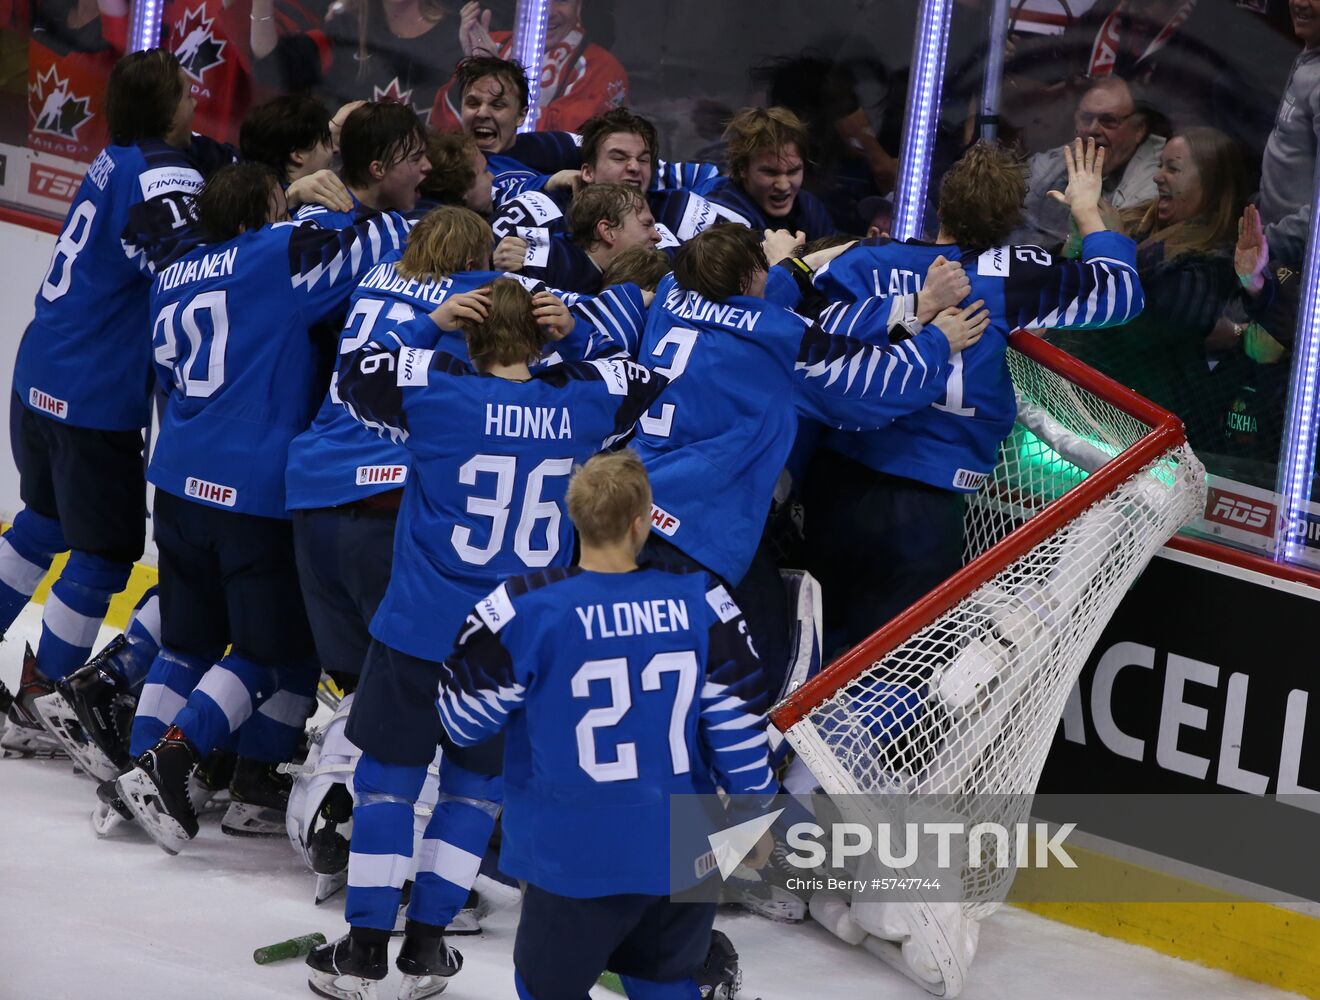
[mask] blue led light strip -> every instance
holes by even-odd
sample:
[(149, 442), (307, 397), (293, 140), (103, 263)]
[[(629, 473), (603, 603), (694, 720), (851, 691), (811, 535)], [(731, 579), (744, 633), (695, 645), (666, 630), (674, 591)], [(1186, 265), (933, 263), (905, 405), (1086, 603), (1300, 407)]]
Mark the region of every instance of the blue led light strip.
[(896, 196), (894, 236), (900, 240), (921, 236), (921, 232), (931, 160), (939, 114), (952, 0), (923, 0), (916, 31)]
[[(1293, 348), (1293, 357), (1283, 449), (1278, 470), (1277, 491), (1280, 495), (1280, 516), (1277, 524), (1275, 557), (1277, 561), (1297, 561), (1304, 547), (1306, 505), (1311, 499), (1311, 486), (1315, 468), (1317, 440), (1317, 422), (1320, 418), (1317, 408), (1317, 385), (1320, 380), (1320, 204), (1314, 204), (1312, 214)], [(1314, 199), (1320, 198), (1320, 166), (1318, 162), (1312, 190)], [(1297, 533), (1291, 531), (1295, 524), (1304, 530)]]
[(518, 0), (512, 52), (513, 60), (520, 64), (526, 72), (529, 86), (527, 116), (519, 131), (524, 132), (534, 131), (539, 117), (540, 86), (546, 39), (550, 0)]
[(161, 43), (161, 30), (164, 0), (133, 0), (129, 40), (129, 52), (135, 52), (159, 47)]

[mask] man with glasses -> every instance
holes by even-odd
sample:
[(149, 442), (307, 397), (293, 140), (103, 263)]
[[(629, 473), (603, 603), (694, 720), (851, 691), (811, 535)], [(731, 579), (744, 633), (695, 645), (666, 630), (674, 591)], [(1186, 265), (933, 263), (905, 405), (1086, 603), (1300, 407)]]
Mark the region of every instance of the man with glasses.
[[(1151, 133), (1149, 112), (1138, 105), (1127, 82), (1117, 77), (1109, 76), (1097, 80), (1082, 96), (1074, 116), (1076, 135), (1081, 140), (1094, 139), (1097, 146), (1105, 149), (1103, 192), (1104, 200), (1117, 209), (1146, 202), (1156, 197), (1154, 177), (1165, 138)], [(1070, 231), (1068, 206), (1048, 197), (1049, 190), (1063, 190), (1067, 179), (1062, 147), (1033, 155), (1029, 161), (1028, 193), (1021, 227), (1011, 235), (1011, 244), (1037, 244), (1054, 253), (1067, 241)]]

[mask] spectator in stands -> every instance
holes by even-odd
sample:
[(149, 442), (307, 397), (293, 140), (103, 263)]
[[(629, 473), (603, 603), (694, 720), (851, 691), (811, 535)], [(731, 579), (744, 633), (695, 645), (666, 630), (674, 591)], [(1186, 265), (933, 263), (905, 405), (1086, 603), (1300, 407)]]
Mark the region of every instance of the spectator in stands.
[[(1151, 131), (1151, 112), (1135, 99), (1130, 86), (1118, 77), (1108, 76), (1095, 81), (1083, 95), (1074, 114), (1075, 136), (1084, 139), (1092, 138), (1105, 152), (1103, 197), (1115, 208), (1121, 209), (1155, 200), (1156, 194), (1155, 177), (1165, 139)], [(1051, 190), (1062, 190), (1067, 181), (1062, 146), (1032, 156), (1029, 161), (1028, 193), (1021, 227), (1011, 235), (1011, 243), (1038, 245), (1054, 252), (1067, 241), (1071, 226), (1068, 206), (1048, 196)]]
[(1320, 0), (1293, 0), (1290, 6), (1294, 32), (1304, 46), (1294, 63), (1263, 157), (1259, 208), (1274, 263), (1295, 266), (1301, 262), (1309, 231), (1317, 148), (1317, 130), (1320, 126)]
[(1052, 335), (1071, 353), (1183, 418), (1192, 447), (1212, 446), (1219, 436), (1227, 393), (1237, 388), (1209, 367), (1207, 354), (1233, 349), (1243, 329), (1223, 315), (1237, 293), (1233, 257), (1239, 217), (1246, 197), (1245, 170), (1237, 145), (1220, 131), (1196, 126), (1175, 134), (1162, 149), (1155, 178), (1156, 198), (1123, 213), (1130, 234), (1137, 242), (1137, 267), (1146, 297), (1146, 309), (1134, 320), (1101, 336), (1077, 333)]
[(730, 176), (717, 183), (705, 196), (723, 209), (723, 214), (757, 231), (785, 229), (791, 232), (804, 234), (803, 243), (832, 233), (837, 228), (820, 200), (802, 188), (808, 147), (806, 126), (792, 111), (781, 107), (743, 109), (729, 123), (725, 132)]
[(445, 0), (362, 0), (356, 3), (338, 2), (332, 6), (323, 27), (313, 30), (281, 33), (276, 19), (275, 0), (252, 0), (250, 40), (257, 80), (284, 92), (313, 91), (333, 109), (357, 99), (398, 102), (414, 109), (425, 125), (429, 123), (438, 90), (447, 83), (462, 53), (454, 36), (452, 6)]
[[(581, 20), (582, 0), (552, 0), (549, 4), (545, 54), (540, 80), (539, 114), (536, 127), (540, 131), (575, 131), (589, 118), (606, 110), (626, 104), (628, 99), (628, 78), (624, 69), (611, 53), (587, 39)], [(510, 32), (489, 32), (491, 12), (473, 0), (461, 7), (458, 34), (463, 53), (468, 56), (493, 56), (503, 59), (512, 58), (512, 36)], [(443, 95), (438, 99), (435, 119), (438, 123), (444, 120)], [(456, 118), (458, 111), (450, 106), (449, 113)]]

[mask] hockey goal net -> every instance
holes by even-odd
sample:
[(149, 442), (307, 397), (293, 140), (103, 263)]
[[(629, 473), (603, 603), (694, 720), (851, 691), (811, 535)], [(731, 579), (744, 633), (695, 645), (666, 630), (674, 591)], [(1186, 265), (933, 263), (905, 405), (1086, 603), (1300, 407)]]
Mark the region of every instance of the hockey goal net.
[[(1180, 420), (1030, 334), (1014, 334), (1007, 357), (1020, 404), (1017, 425), (1002, 445), (995, 471), (967, 503), (965, 568), (783, 700), (771, 717), (830, 796), (884, 797), (887, 803), (917, 796), (969, 824), (1023, 822), (1065, 702), (1083, 664), (1124, 594), (1160, 546), (1204, 508), (1204, 468), (1188, 448)], [(962, 869), (963, 919), (982, 920), (1002, 901), (1016, 871), (1012, 866)]]

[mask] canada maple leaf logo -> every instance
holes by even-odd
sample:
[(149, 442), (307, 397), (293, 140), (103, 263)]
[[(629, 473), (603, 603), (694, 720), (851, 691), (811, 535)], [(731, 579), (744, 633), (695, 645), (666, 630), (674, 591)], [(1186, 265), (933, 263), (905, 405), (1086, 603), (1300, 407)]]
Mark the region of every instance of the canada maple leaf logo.
[(174, 52), (185, 72), (191, 78), (200, 83), (206, 71), (223, 62), (222, 53), (227, 44), (225, 40), (216, 40), (212, 30), (213, 18), (206, 18), (204, 4), (186, 12), (182, 19), (174, 24)]
[(378, 87), (373, 87), (373, 101), (398, 103), (411, 108), (417, 114), (423, 125), (429, 126), (431, 110), (430, 106), (424, 109), (414, 106), (412, 102), (413, 88), (404, 89), (396, 76), (384, 88)]
[(34, 120), (33, 131), (56, 135), (66, 139), (76, 139), (78, 131), (92, 116), (89, 107), (89, 98), (78, 96), (70, 93), (68, 80), (59, 76), (54, 65), (44, 73), (39, 75), (34, 86), (29, 88), (29, 107)]

